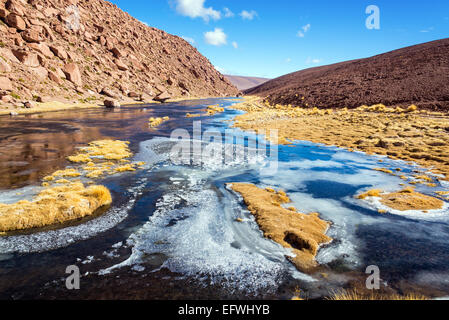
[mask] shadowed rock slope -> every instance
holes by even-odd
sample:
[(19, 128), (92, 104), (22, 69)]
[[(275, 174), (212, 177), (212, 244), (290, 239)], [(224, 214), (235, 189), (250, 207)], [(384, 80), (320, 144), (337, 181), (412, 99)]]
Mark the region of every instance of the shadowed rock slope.
[(38, 100), (43, 97), (56, 97), (71, 101), (85, 100), (92, 102), (108, 97), (119, 99), (149, 100), (163, 93), (171, 97), (201, 97), (237, 95), (238, 91), (230, 82), (213, 67), (211, 63), (194, 48), (184, 40), (160, 30), (147, 26), (107, 1), (97, 0), (0, 0), (0, 104), (19, 104), (25, 100), (33, 99)]
[(449, 110), (449, 39), (444, 39), (397, 50), (365, 59), (356, 60), (304, 70), (283, 76), (246, 91), (245, 94), (266, 97), (270, 103), (306, 107), (331, 108), (355, 108), (363, 105), (384, 104), (388, 106), (407, 106), (415, 104), (423, 108), (438, 110)]

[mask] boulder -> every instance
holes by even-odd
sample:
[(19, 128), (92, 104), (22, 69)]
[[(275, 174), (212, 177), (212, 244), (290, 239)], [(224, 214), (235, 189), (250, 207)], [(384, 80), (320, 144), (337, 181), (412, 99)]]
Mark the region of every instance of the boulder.
[(26, 28), (26, 24), (24, 20), (18, 15), (13, 13), (11, 13), (6, 17), (5, 21), (7, 25), (20, 31), (24, 31)]
[(60, 46), (50, 46), (50, 50), (58, 57), (63, 60), (66, 60), (68, 57), (67, 52)]
[(38, 68), (34, 68), (33, 71), (39, 78), (44, 79), (48, 77), (48, 70), (47, 72), (46, 68), (42, 67), (36, 67)]
[(70, 63), (65, 65), (64, 70), (63, 70), (68, 80), (78, 86), (82, 86), (82, 79), (80, 71), (77, 64), (73, 63)]
[(161, 85), (157, 85), (156, 88), (160, 93), (162, 93), (166, 91), (166, 88), (165, 87)]
[(10, 0), (5, 3), (5, 8), (10, 11), (10, 12), (18, 15), (19, 16), (23, 16), (25, 11), (23, 6), (17, 1), (14, 1)]
[(12, 91), (13, 89), (12, 84), (9, 78), (5, 77), (0, 77), (0, 90)]
[(56, 9), (52, 8), (47, 8), (43, 10), (43, 14), (47, 17), (51, 17), (56, 15), (59, 12)]
[(40, 65), (38, 57), (39, 56), (35, 53), (30, 52), (21, 50), (13, 50), (12, 52), (19, 61), (26, 66), (33, 67), (37, 67)]
[(0, 19), (4, 19), (8, 16), (9, 12), (3, 8), (0, 8)]
[(116, 58), (115, 63), (117, 66), (119, 70), (123, 71), (127, 71), (129, 69), (121, 60), (117, 59)]
[(110, 50), (113, 54), (115, 58), (121, 58), (123, 56), (122, 52), (117, 48), (115, 47)]
[(117, 95), (114, 91), (108, 88), (103, 88), (100, 92), (100, 94), (105, 95), (111, 98), (115, 98)]
[(40, 53), (47, 58), (51, 58), (55, 56), (48, 46), (44, 43), (29, 43), (28, 46), (33, 49)]
[(21, 33), (22, 38), (26, 41), (32, 43), (38, 43), (42, 41), (43, 40), (40, 34), (37, 30), (33, 29), (28, 29)]
[(141, 96), (136, 92), (131, 91), (131, 92), (128, 93), (128, 97), (133, 98), (138, 98)]
[(13, 53), (10, 49), (6, 48), (0, 48), (0, 55), (4, 58), (5, 58), (11, 62), (16, 63), (20, 63), (20, 62)]
[(171, 95), (167, 92), (165, 91), (153, 98), (153, 100), (158, 101), (162, 103), (166, 102), (167, 100), (171, 98)]
[(104, 102), (104, 106), (108, 108), (119, 108), (121, 107), (120, 103), (116, 100), (112, 99), (105, 99)]
[(54, 72), (49, 70), (48, 75), (50, 79), (51, 80), (59, 85), (62, 85), (64, 81)]
[(33, 101), (28, 101), (24, 102), (24, 107), (27, 108), (34, 108), (36, 107), (36, 103)]

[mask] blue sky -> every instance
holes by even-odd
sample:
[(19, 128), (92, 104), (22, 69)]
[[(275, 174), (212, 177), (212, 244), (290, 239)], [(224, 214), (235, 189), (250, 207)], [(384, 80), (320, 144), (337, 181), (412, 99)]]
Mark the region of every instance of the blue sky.
[[(449, 0), (412, 1), (408, 0), (347, 0), (343, 1), (261, 0), (112, 0), (111, 2), (138, 19), (152, 26), (193, 41), (193, 45), (215, 65), (219, 71), (228, 74), (274, 78), (297, 70), (359, 58), (367, 57), (411, 45), (449, 37)], [(366, 20), (369, 16), (365, 11), (369, 5), (376, 5), (380, 11), (380, 29), (367, 29)]]

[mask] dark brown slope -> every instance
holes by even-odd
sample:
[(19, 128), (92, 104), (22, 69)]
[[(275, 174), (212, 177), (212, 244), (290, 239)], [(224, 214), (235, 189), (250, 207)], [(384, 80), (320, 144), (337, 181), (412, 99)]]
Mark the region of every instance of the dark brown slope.
[(449, 39), (444, 39), (397, 50), (365, 59), (356, 60), (325, 66), (308, 69), (283, 76), (251, 89), (244, 92), (249, 95), (258, 95), (267, 98), (270, 103), (325, 108), (333, 107), (340, 108), (344, 107), (355, 108), (364, 105), (370, 105), (382, 103), (388, 106), (406, 106), (414, 103), (421, 107), (449, 111)]
[(144, 24), (109, 2), (101, 0), (0, 0), (0, 104), (17, 104), (36, 96), (46, 96), (64, 98), (70, 101), (85, 99), (102, 101), (104, 96), (113, 96), (121, 100), (126, 97), (148, 100), (162, 92), (166, 92), (173, 97), (181, 97), (234, 96), (239, 91), (222, 75), (214, 68), (210, 62), (185, 40)]
[(236, 76), (230, 75), (224, 75), (230, 82), (240, 90), (246, 90), (255, 87), (264, 83), (270, 80), (271, 79), (266, 78), (254, 77)]

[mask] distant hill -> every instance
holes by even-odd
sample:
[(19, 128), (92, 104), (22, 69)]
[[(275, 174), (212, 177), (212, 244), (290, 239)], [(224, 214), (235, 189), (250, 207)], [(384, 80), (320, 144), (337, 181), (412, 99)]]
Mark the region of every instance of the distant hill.
[(236, 87), (240, 90), (246, 90), (254, 87), (264, 83), (270, 80), (271, 79), (265, 78), (251, 77), (237, 76), (229, 75), (225, 75), (226, 78)]
[(413, 103), (419, 106), (437, 110), (449, 110), (449, 38), (404, 48), (369, 58), (350, 61), (295, 72), (267, 82), (254, 88), (245, 91), (245, 94), (262, 96), (272, 103), (278, 104), (326, 108), (332, 107), (339, 108), (354, 108), (364, 105), (371, 105), (381, 103), (390, 106), (406, 106)]

